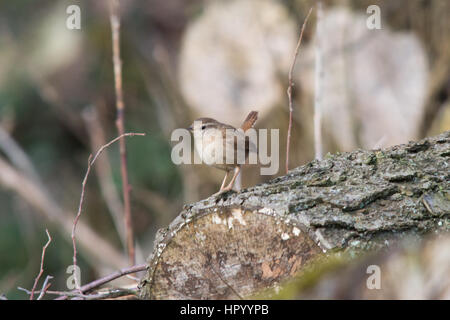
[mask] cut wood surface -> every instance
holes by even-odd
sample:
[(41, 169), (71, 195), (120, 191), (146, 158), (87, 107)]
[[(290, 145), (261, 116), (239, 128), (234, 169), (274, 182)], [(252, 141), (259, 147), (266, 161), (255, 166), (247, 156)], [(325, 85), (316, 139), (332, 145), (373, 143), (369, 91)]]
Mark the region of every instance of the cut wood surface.
[(420, 239), (426, 234), (450, 231), (450, 130), (438, 136), (382, 150), (366, 151), (362, 150), (326, 156), (323, 161), (314, 161), (292, 170), (288, 174), (237, 193), (231, 192), (209, 198), (187, 206), (168, 228), (159, 230), (155, 240), (155, 248), (148, 261), (149, 269), (140, 286), (140, 297), (144, 299), (239, 299), (277, 285), (297, 272), (311, 259), (335, 249), (366, 251), (388, 247), (404, 237)]

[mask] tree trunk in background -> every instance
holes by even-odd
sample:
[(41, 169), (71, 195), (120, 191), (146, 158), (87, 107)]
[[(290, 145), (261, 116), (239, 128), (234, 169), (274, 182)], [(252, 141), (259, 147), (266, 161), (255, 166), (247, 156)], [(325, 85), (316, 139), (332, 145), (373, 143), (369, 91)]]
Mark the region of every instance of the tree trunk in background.
[(214, 196), (186, 207), (167, 229), (160, 230), (156, 237), (154, 251), (149, 258), (149, 271), (141, 284), (140, 297), (146, 299), (236, 299), (257, 293), (266, 288), (275, 287), (298, 272), (310, 260), (334, 249), (343, 249), (348, 252), (358, 252), (389, 247), (406, 236), (411, 241), (420, 240), (424, 234), (450, 230), (450, 130), (438, 136), (383, 150), (367, 151), (359, 150), (353, 152), (327, 156), (321, 161), (313, 161), (267, 183), (246, 189), (239, 193), (227, 193), (218, 197)]

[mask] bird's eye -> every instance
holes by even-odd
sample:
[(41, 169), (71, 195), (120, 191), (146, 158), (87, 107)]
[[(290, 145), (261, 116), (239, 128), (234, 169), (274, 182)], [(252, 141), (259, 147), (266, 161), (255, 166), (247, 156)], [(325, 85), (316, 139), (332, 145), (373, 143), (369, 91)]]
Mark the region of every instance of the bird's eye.
[(203, 131), (206, 127), (206, 125), (203, 125), (201, 128)]

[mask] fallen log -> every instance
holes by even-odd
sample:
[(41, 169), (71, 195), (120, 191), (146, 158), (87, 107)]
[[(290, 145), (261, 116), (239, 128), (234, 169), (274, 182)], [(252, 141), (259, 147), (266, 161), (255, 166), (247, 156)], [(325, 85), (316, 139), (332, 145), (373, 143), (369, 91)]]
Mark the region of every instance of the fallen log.
[(339, 250), (357, 252), (363, 252), (388, 247), (405, 238), (420, 240), (426, 234), (450, 231), (450, 130), (438, 136), (382, 150), (359, 150), (327, 156), (322, 162), (316, 160), (292, 170), (286, 175), (236, 193), (232, 192), (212, 197), (187, 206), (168, 228), (159, 231), (155, 240), (155, 248), (148, 261), (149, 266), (147, 274), (140, 283), (140, 297), (144, 299), (239, 299), (277, 285), (299, 272), (309, 261), (318, 256)]

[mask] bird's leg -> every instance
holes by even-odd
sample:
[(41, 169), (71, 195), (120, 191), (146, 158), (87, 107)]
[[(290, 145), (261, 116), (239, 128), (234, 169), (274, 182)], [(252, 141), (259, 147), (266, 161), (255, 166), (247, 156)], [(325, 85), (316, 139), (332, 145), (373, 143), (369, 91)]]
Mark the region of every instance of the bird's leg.
[(234, 170), (234, 174), (229, 184), (225, 189), (231, 190), (233, 188), (235, 181), (238, 176), (240, 172), (240, 166), (236, 166)]
[(234, 170), (234, 174), (230, 182), (226, 187), (221, 189), (216, 195), (232, 190), (234, 183), (236, 179), (240, 172), (240, 166), (236, 166)]
[(213, 194), (215, 196), (220, 194), (224, 192), (223, 190), (229, 173), (229, 171), (227, 170), (224, 178), (219, 191), (217, 193)]
[[(224, 179), (224, 181), (220, 190), (219, 191), (213, 195), (216, 196), (229, 191), (232, 190), (234, 183), (236, 179), (240, 172), (240, 168), (238, 165), (234, 170), (234, 174), (229, 184), (224, 188), (223, 187), (224, 183), (226, 179)], [(228, 176), (228, 172), (227, 170), (227, 174)]]
[(221, 185), (219, 192), (224, 188), (226, 180), (227, 180), (228, 175), (229, 171), (227, 169), (226, 174)]

